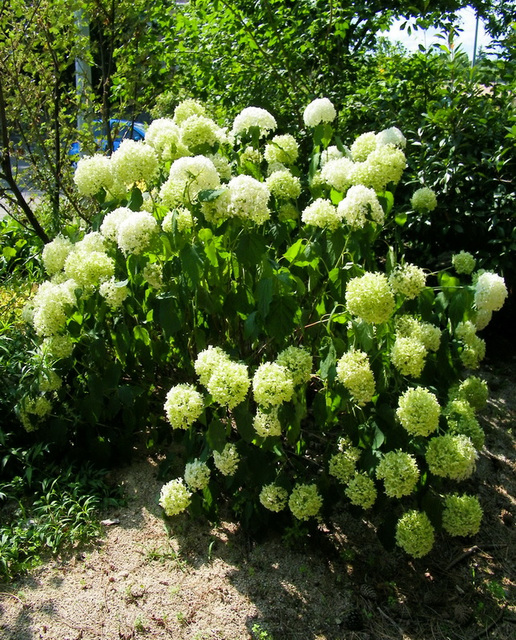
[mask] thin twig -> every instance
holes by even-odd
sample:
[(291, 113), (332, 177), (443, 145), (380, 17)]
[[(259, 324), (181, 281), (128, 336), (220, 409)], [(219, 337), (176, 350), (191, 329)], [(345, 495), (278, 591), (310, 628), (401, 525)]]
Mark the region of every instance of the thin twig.
[(0, 592), (0, 597), (4, 596), (13, 598), (14, 599), (24, 606), (26, 606), (24, 602), (17, 596), (9, 592)]
[(477, 640), (482, 637), (486, 634), (486, 635), (501, 621), (504, 616), (506, 605), (504, 605), (501, 612), (497, 618), (486, 627), (470, 638), (470, 640)]
[(378, 606), (377, 609), (384, 618), (388, 621), (400, 632), (403, 637), (404, 633), (404, 632), (402, 628), (389, 616)]
[(467, 550), (450, 562), (444, 570), (446, 572), (450, 570), (454, 566), (463, 560), (477, 553), (488, 549), (492, 549), (506, 547), (506, 544), (485, 544), (481, 546), (475, 545)]

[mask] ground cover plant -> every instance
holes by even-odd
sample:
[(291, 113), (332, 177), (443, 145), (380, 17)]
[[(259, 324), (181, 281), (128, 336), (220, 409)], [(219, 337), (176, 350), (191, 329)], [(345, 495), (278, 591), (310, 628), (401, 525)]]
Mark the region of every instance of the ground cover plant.
[[(440, 529), (453, 536), (470, 536), (479, 530), (483, 511), (477, 497), (464, 492), (461, 483), (472, 475), (484, 437), (476, 416), (487, 400), (487, 386), (473, 374), (485, 355), (485, 342), (478, 334), (504, 302), (508, 292), (500, 275), (481, 269), (473, 255), (458, 249), (447, 269), (431, 272), (404, 260), (401, 243), (386, 244), (386, 229), (401, 229), (406, 218), (396, 212), (395, 193), (406, 166), (404, 133), (395, 128), (358, 134), (333, 130), (337, 111), (326, 97), (309, 103), (302, 117), (314, 140), (311, 155), (304, 157), (293, 135), (277, 131), (276, 119), (266, 110), (249, 106), (236, 117), (229, 130), (217, 126), (198, 102), (186, 101), (177, 107), (173, 119), (159, 118), (148, 127), (145, 142), (125, 141), (110, 158), (98, 155), (80, 160), (74, 178), (82, 196), (95, 199), (99, 208), (87, 228), (70, 227), (43, 249), (42, 260), (50, 279), (40, 286), (27, 312), (40, 346), (32, 360), (32, 372), (18, 406), (24, 427), (100, 461), (127, 459), (138, 436), (150, 443), (172, 438), (179, 447), (167, 467), (160, 502), (168, 517), (186, 510), (215, 518), (222, 503), (229, 503), (235, 515), (250, 529), (292, 527), (292, 536), (309, 531), (340, 500), (356, 511), (373, 509), (384, 521), (379, 533), (388, 549), (397, 544), (415, 558), (428, 554)], [(440, 195), (422, 187), (414, 191), (410, 208), (420, 216), (429, 214)]]

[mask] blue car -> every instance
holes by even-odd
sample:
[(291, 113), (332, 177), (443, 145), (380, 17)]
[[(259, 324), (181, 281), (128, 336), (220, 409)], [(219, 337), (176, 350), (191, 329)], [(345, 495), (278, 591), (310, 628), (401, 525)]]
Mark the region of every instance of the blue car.
[[(136, 141), (145, 139), (145, 124), (138, 122), (133, 122), (128, 120), (114, 119), (110, 119), (109, 124), (113, 146), (113, 151), (116, 151), (124, 139), (131, 139)], [(108, 147), (108, 141), (103, 122), (100, 120), (92, 120), (92, 129), (95, 145), (99, 151), (107, 151)], [(77, 141), (70, 146), (69, 154), (76, 162), (80, 155), (80, 143)]]

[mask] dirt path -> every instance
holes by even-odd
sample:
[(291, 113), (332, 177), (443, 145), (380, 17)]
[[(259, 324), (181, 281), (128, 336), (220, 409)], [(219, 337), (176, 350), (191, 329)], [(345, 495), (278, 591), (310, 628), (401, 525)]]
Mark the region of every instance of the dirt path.
[(483, 371), (493, 395), (482, 420), (486, 430), (486, 446), (480, 457), (476, 478), (466, 490), (478, 491), (485, 511), (482, 528), (474, 540), (440, 539), (428, 557), (413, 562), (399, 550), (387, 554), (379, 544), (372, 524), (358, 521), (344, 512), (337, 514), (329, 529), (309, 545), (289, 545), (279, 537), (255, 545), (234, 524), (227, 522), (216, 528), (184, 517), (173, 519), (169, 533), (157, 503), (161, 483), (156, 480), (157, 463), (145, 458), (118, 473), (129, 498), (127, 507), (104, 516), (120, 522), (106, 527), (105, 539), (94, 548), (48, 562), (11, 586), (0, 586), (0, 639), (5, 640), (109, 640), (149, 639), (206, 640), (301, 640), (474, 639), (485, 638), (509, 640), (516, 636), (515, 528), (512, 520), (516, 514), (516, 469), (515, 440), (516, 395), (513, 375), (509, 370)]

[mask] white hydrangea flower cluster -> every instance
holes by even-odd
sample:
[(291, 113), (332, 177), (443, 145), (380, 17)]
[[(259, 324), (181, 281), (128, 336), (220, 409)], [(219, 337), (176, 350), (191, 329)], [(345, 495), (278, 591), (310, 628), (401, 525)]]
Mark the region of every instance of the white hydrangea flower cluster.
[(59, 284), (48, 281), (42, 283), (38, 289), (33, 299), (34, 312), (32, 320), (35, 331), (39, 336), (46, 337), (54, 336), (62, 332), (65, 328), (68, 316), (67, 309), (76, 305), (77, 299), (75, 293), (77, 285), (74, 281), (69, 280)]
[(338, 445), (338, 452), (329, 459), (329, 473), (336, 478), (343, 484), (347, 484), (353, 476), (356, 470), (356, 466), (361, 454), (360, 450), (352, 445), (348, 438), (340, 438)]
[(195, 114), (190, 116), (182, 122), (180, 128), (182, 144), (187, 148), (193, 150), (200, 147), (214, 147), (227, 141), (225, 133), (212, 119), (202, 115)]
[(406, 495), (410, 495), (414, 490), (418, 481), (420, 473), (414, 456), (401, 450), (387, 452), (382, 458), (376, 469), (376, 474), (377, 478), (383, 480), (384, 484), (385, 492), (388, 497), (395, 497), (400, 498)]
[(277, 125), (275, 118), (267, 111), (265, 109), (256, 107), (249, 107), (244, 109), (237, 115), (233, 123), (232, 134), (234, 136), (242, 136), (249, 132), (250, 129), (256, 127), (259, 129), (260, 137), (265, 136), (276, 129)]
[(383, 130), (376, 134), (377, 144), (378, 146), (389, 145), (393, 145), (405, 150), (406, 144), (406, 139), (401, 130), (394, 126)]
[(264, 157), (259, 149), (256, 149), (251, 146), (247, 146), (244, 150), (240, 155), (239, 163), (243, 166), (247, 163), (253, 164), (259, 167)]
[(250, 176), (244, 175), (240, 175), (231, 179), (228, 185), (229, 189), (229, 203), (228, 212), (229, 216), (251, 221), (258, 225), (264, 224), (271, 216), (268, 204), (270, 197), (270, 192), (267, 185)]
[(163, 162), (171, 162), (179, 158), (190, 154), (188, 149), (181, 140), (181, 131), (175, 122), (169, 118), (159, 118), (150, 123), (145, 136), (146, 143), (152, 147)]
[(416, 298), (426, 286), (426, 274), (422, 269), (412, 264), (399, 265), (389, 274), (389, 283), (394, 292), (404, 295), (409, 300)]
[(44, 357), (51, 360), (57, 360), (69, 358), (73, 352), (74, 344), (71, 337), (67, 335), (51, 335), (44, 339), (41, 345), (41, 351)]
[(304, 209), (301, 215), (302, 222), (306, 224), (322, 228), (327, 228), (331, 230), (336, 230), (341, 224), (341, 219), (337, 213), (337, 209), (328, 199), (318, 198)]
[(356, 166), (351, 159), (344, 157), (339, 157), (332, 159), (328, 159), (324, 164), (320, 173), (320, 179), (323, 183), (328, 185), (340, 192), (344, 193), (353, 183), (353, 177)]
[(206, 115), (206, 109), (200, 102), (193, 99), (185, 99), (175, 107), (174, 111), (173, 122), (179, 126), (186, 120), (193, 115), (197, 115), (202, 116)]
[(190, 230), (194, 227), (194, 219), (191, 212), (183, 206), (167, 213), (164, 218), (161, 225), (163, 230), (168, 233), (173, 233), (175, 229), (179, 233), (183, 233)]
[(277, 406), (292, 399), (294, 392), (294, 384), (292, 376), (288, 368), (274, 362), (267, 362), (259, 365), (253, 377), (253, 393), (254, 399), (258, 405), (265, 407)]
[(484, 359), (486, 350), (486, 344), (483, 339), (476, 335), (477, 327), (470, 321), (458, 323), (455, 331), (455, 335), (463, 344), (463, 348), (460, 356), (461, 360), (466, 367), (472, 369), (476, 369), (480, 367), (480, 362)]
[(485, 434), (476, 417), (474, 409), (467, 400), (456, 399), (449, 402), (445, 410), (450, 434), (461, 434), (470, 438), (474, 446), (478, 451), (482, 449), (485, 439)]
[(331, 145), (326, 149), (321, 152), (320, 163), (321, 168), (325, 166), (328, 162), (332, 160), (336, 160), (350, 154), (349, 150), (346, 147), (346, 153), (344, 153), (335, 145)]
[(201, 491), (208, 486), (210, 479), (210, 469), (207, 464), (199, 459), (196, 459), (191, 462), (187, 463), (185, 467), (184, 478), (186, 484), (191, 491)]
[(345, 490), (345, 494), (353, 505), (368, 509), (372, 507), (377, 497), (377, 490), (374, 481), (364, 473), (356, 472), (355, 473)]
[(480, 311), (497, 311), (501, 309), (508, 295), (504, 279), (500, 276), (491, 272), (484, 272), (477, 276), (475, 284), (474, 303), (476, 308)]
[(109, 240), (115, 243), (117, 242), (118, 232), (121, 224), (127, 219), (135, 213), (130, 209), (126, 207), (119, 207), (108, 213), (104, 217), (100, 227), (100, 231), (103, 236)]
[(428, 213), (434, 210), (437, 206), (437, 198), (435, 192), (431, 189), (427, 187), (422, 187), (415, 191), (411, 199), (411, 205), (414, 210), (419, 213)]
[(47, 369), (42, 372), (40, 377), (39, 386), (39, 390), (42, 392), (49, 392), (56, 391), (61, 388), (62, 384), (62, 378), (52, 369)]
[(270, 164), (277, 163), (281, 163), (285, 165), (291, 165), (295, 163), (298, 158), (299, 152), (299, 145), (293, 136), (288, 134), (274, 136), (270, 142), (266, 144), (264, 152), (264, 159)]
[(281, 366), (286, 368), (290, 373), (294, 387), (307, 383), (311, 378), (313, 363), (313, 359), (309, 352), (301, 347), (290, 346), (279, 353), (276, 359), (276, 363)]
[(215, 166), (211, 160), (205, 156), (199, 155), (192, 157), (182, 157), (174, 161), (171, 166), (168, 178), (161, 187), (160, 192), (160, 197), (163, 204), (171, 209), (178, 206), (196, 202), (199, 192), (203, 190), (215, 189), (220, 186), (220, 178)]
[(362, 276), (353, 278), (348, 283), (345, 296), (347, 309), (352, 315), (357, 316), (368, 323), (377, 324), (381, 324), (390, 319), (395, 307), (395, 299), (387, 278), (384, 274), (379, 273), (367, 272)]
[(344, 353), (338, 361), (336, 369), (337, 373), (337, 378), (346, 388), (351, 394), (358, 404), (362, 406), (371, 401), (376, 391), (375, 379), (366, 353), (359, 350), (353, 350)]
[(43, 395), (39, 395), (37, 398), (28, 398), (23, 402), (19, 412), (20, 421), (27, 432), (32, 432), (36, 430), (43, 418), (50, 414), (52, 408), (52, 404), (48, 398)]
[(483, 515), (483, 512), (478, 499), (476, 496), (452, 494), (445, 497), (445, 506), (442, 517), (443, 527), (451, 536), (471, 536), (478, 533)]
[(160, 493), (159, 504), (163, 509), (167, 516), (174, 516), (186, 510), (190, 504), (191, 493), (185, 486), (182, 479), (178, 478), (163, 485)]
[(400, 180), (406, 165), (406, 158), (404, 152), (400, 149), (392, 145), (384, 145), (378, 147), (372, 151), (364, 162), (358, 162), (354, 164), (352, 175), (352, 184), (362, 184), (373, 189), (377, 192), (384, 191), (389, 183), (397, 184)]
[(216, 467), (223, 476), (231, 476), (236, 473), (240, 460), (238, 452), (235, 445), (231, 443), (227, 443), (221, 452), (215, 451), (213, 453), (214, 462)]
[(397, 317), (395, 326), (396, 330), (396, 336), (403, 337), (410, 337), (419, 340), (427, 350), (436, 351), (439, 349), (441, 340), (441, 330), (431, 323), (423, 322), (412, 316), (406, 315)]
[(482, 410), (486, 405), (489, 395), (489, 389), (486, 381), (474, 376), (470, 376), (460, 384), (457, 391), (457, 398), (466, 400), (474, 410)]
[(470, 438), (464, 435), (460, 435), (445, 434), (445, 435), (434, 437), (429, 442), (425, 456), (431, 473), (438, 476), (448, 478), (455, 480), (463, 480), (471, 476), (476, 466), (477, 452)]
[(401, 424), (410, 435), (421, 436), (425, 437), (436, 431), (438, 427), (441, 410), (436, 396), (426, 388), (421, 387), (417, 387), (406, 390), (399, 399), (398, 406), (396, 414)]
[(42, 255), (43, 265), (48, 275), (52, 276), (60, 272), (63, 268), (67, 257), (72, 250), (74, 245), (68, 238), (58, 235), (50, 242), (44, 245)]
[(266, 485), (262, 488), (259, 497), (260, 503), (267, 509), (274, 512), (280, 512), (286, 507), (288, 499), (288, 492), (283, 488), (273, 483)]
[(279, 418), (277, 405), (267, 409), (259, 408), (253, 420), (253, 427), (259, 437), (265, 438), (270, 437), (276, 437), (281, 435), (281, 423)]
[(203, 396), (190, 384), (182, 383), (172, 387), (167, 394), (164, 409), (167, 417), (173, 429), (187, 429), (199, 418), (203, 411), (204, 407)]
[(159, 232), (159, 226), (156, 220), (152, 214), (146, 211), (134, 212), (120, 223), (117, 236), (117, 243), (120, 250), (125, 254), (129, 254), (140, 255), (148, 249), (149, 249)]
[(241, 403), (246, 397), (250, 384), (248, 369), (245, 364), (233, 362), (221, 348), (211, 346), (199, 353), (194, 365), (195, 370), (201, 383), (207, 390), (215, 402), (231, 409)]
[(290, 199), (295, 200), (301, 195), (301, 186), (300, 179), (292, 174), (288, 169), (274, 171), (266, 180), (265, 183), (272, 195), (280, 199)]
[(370, 220), (382, 226), (384, 222), (384, 212), (374, 190), (361, 185), (356, 185), (349, 188), (344, 199), (340, 201), (337, 208), (338, 214), (352, 229), (358, 229), (363, 228), (368, 220)]
[(304, 110), (303, 117), (304, 122), (307, 127), (315, 127), (319, 124), (332, 122), (336, 117), (337, 113), (334, 106), (328, 98), (320, 98), (312, 101)]
[(406, 337), (397, 335), (393, 346), (390, 353), (390, 359), (395, 368), (403, 375), (419, 378), (425, 365), (427, 352), (423, 343), (416, 337)]
[(299, 520), (304, 521), (316, 516), (322, 507), (323, 501), (315, 484), (296, 484), (293, 489), (288, 502), (292, 514)]
[(129, 293), (128, 287), (126, 286), (125, 282), (116, 281), (114, 277), (100, 284), (99, 291), (100, 295), (105, 298), (106, 302), (111, 309), (115, 310), (121, 307), (124, 301), (127, 297)]
[(163, 271), (161, 265), (157, 263), (147, 263), (144, 268), (142, 273), (144, 280), (154, 288), (158, 290), (162, 288), (163, 284)]
[(74, 175), (74, 181), (80, 194), (86, 196), (94, 196), (103, 188), (108, 191), (112, 186), (113, 182), (112, 166), (110, 159), (100, 154), (96, 154), (91, 157), (86, 157), (79, 159)]
[(435, 539), (435, 531), (426, 513), (415, 510), (411, 510), (404, 514), (398, 521), (395, 534), (396, 542), (406, 553), (416, 558), (420, 558), (429, 553), (433, 546)]
[(377, 148), (377, 137), (375, 131), (370, 132), (366, 132), (358, 136), (352, 144), (350, 150), (353, 161), (358, 162), (364, 162), (370, 154)]
[(154, 149), (143, 141), (137, 141), (126, 138), (120, 144), (117, 150), (112, 154), (111, 158), (112, 170), (115, 182), (120, 182), (127, 186), (142, 182), (147, 185), (151, 184), (157, 175), (159, 162), (157, 154)]
[(110, 279), (114, 276), (115, 266), (114, 260), (103, 251), (93, 251), (81, 250), (79, 245), (77, 244), (67, 257), (64, 266), (64, 277), (70, 280), (74, 280), (76, 284), (85, 288), (86, 292), (90, 292), (94, 287), (103, 282)]
[(452, 264), (457, 274), (464, 274), (468, 275), (472, 273), (475, 268), (476, 264), (476, 260), (472, 254), (464, 251), (460, 251), (459, 253), (452, 256)]

